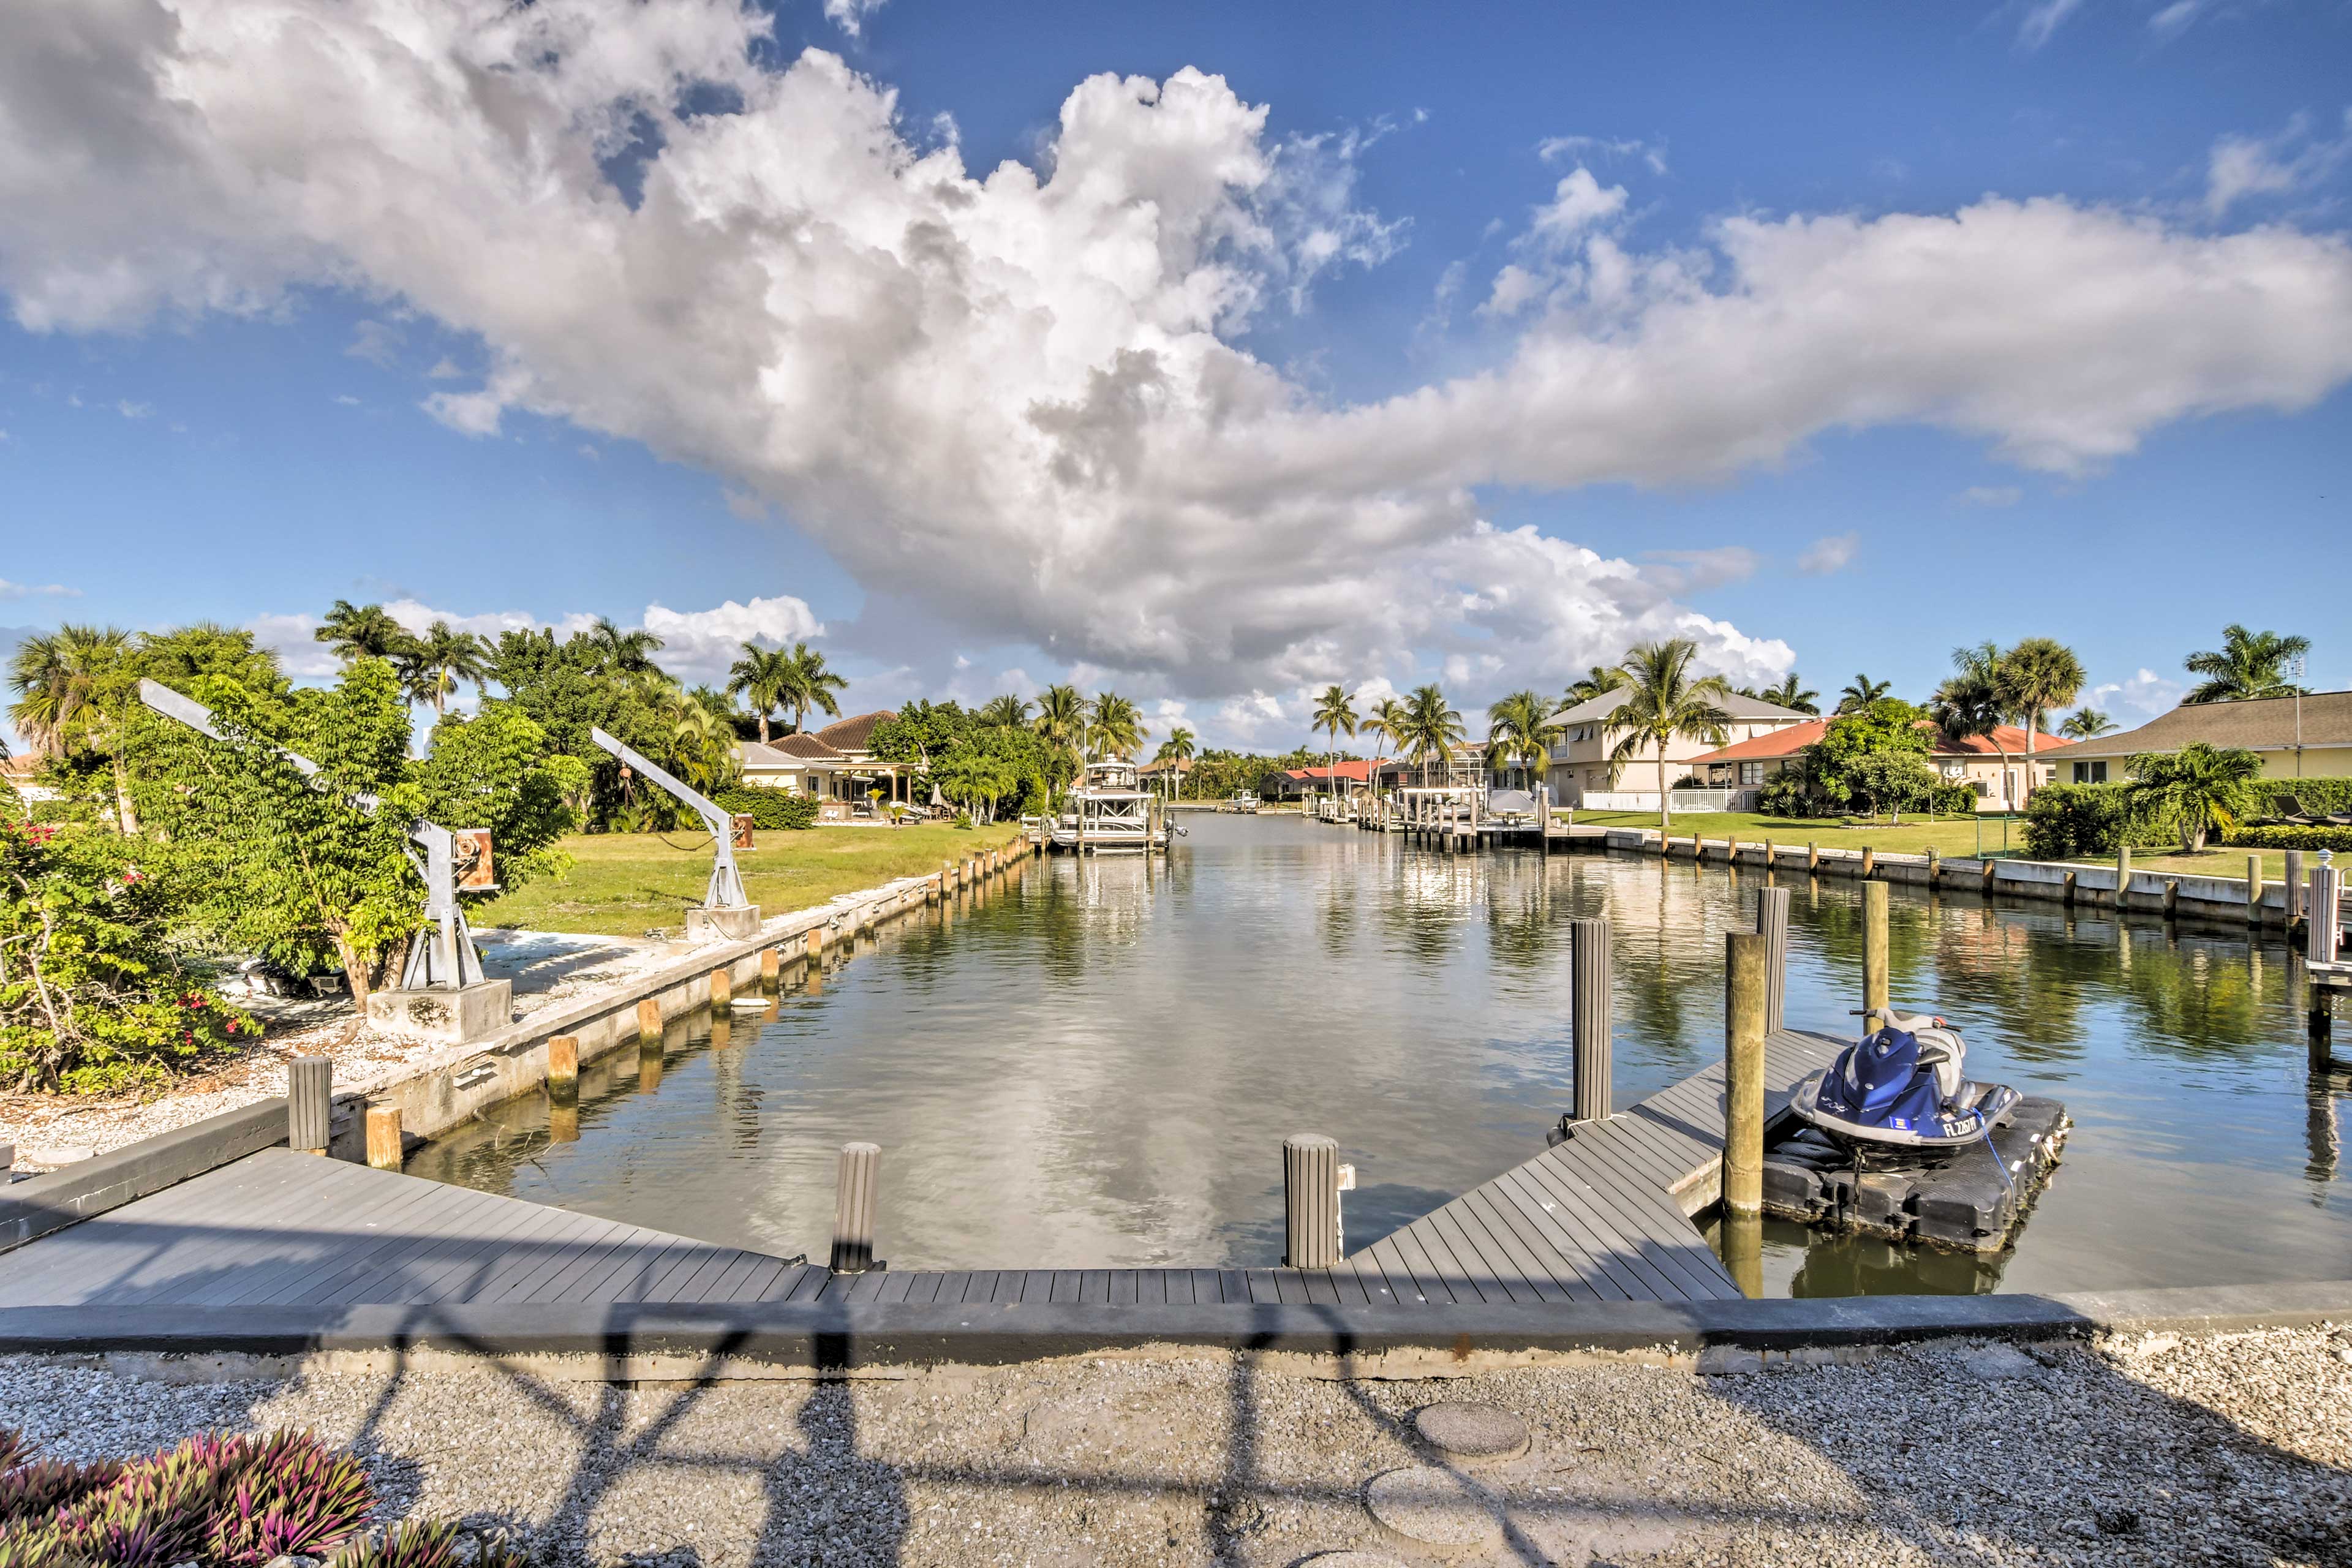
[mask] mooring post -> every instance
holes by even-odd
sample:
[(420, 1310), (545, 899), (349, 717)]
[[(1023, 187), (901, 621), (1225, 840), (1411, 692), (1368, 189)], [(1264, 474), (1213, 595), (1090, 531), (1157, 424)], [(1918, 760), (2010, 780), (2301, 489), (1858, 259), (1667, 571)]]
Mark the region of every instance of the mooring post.
[(2262, 856), (2257, 853), (2247, 856), (2246, 891), (2246, 920), (2249, 926), (2258, 926), (2261, 921), (2263, 904), (2265, 889)]
[(2297, 848), (2284, 851), (2285, 918), (2291, 939), (2300, 930), (2305, 911), (2305, 853)]
[(550, 1037), (547, 1046), (547, 1062), (546, 1081), (551, 1100), (557, 1104), (576, 1103), (578, 1088), (579, 1060), (579, 1043), (576, 1036), (557, 1035)]
[(1927, 885), (1931, 892), (1939, 889), (1941, 862), (1938, 849), (1932, 845), (1926, 848), (1927, 870)]
[(720, 966), (711, 971), (709, 979), (709, 1005), (715, 1011), (726, 1008), (731, 1005), (731, 967)]
[(1818, 873), (1820, 860), (1818, 845), (1816, 841), (1808, 841), (1806, 847), (1807, 858), (1806, 863), (1809, 873)]
[(1860, 875), (1864, 879), (1873, 878), (1875, 868), (1874, 847), (1865, 845), (1861, 851), (1861, 867)]
[(2340, 941), (2341, 919), (2340, 910), (2341, 872), (2334, 867), (2332, 850), (2321, 850), (2318, 864), (2311, 870), (2306, 916), (2307, 933), (2305, 948), (2307, 963), (2330, 963), (2336, 962)]
[(1776, 868), (1776, 853), (1774, 842), (1769, 838), (1763, 842), (1762, 850), (1763, 864), (1768, 873), (1773, 872)]
[(2130, 846), (2126, 842), (2118, 846), (2116, 866), (2116, 907), (2120, 911), (2127, 909), (2133, 874)]
[[(1862, 903), (1864, 918), (1863, 950), (1864, 1007), (1866, 1012), (1885, 1008), (1888, 1004), (1888, 949), (1889, 894), (1886, 884), (1874, 881), (1864, 884)], [(1865, 1033), (1870, 1026), (1865, 1016)]]
[(1791, 897), (1790, 889), (1769, 886), (1760, 891), (1758, 906), (1758, 931), (1765, 939), (1766, 992), (1764, 1027), (1768, 1035), (1784, 1028), (1787, 943)]
[(2078, 872), (2070, 868), (2063, 873), (2062, 888), (2062, 902), (2063, 906), (2071, 909), (2075, 902), (2078, 882)]
[(763, 989), (772, 990), (780, 981), (781, 968), (781, 956), (777, 949), (772, 946), (761, 949), (760, 955), (760, 968), (761, 983)]
[(1286, 1266), (1301, 1269), (1330, 1269), (1340, 1262), (1340, 1208), (1338, 1146), (1333, 1139), (1318, 1135), (1299, 1134), (1286, 1138), (1283, 1150), (1286, 1200)]
[(1571, 920), (1572, 1115), (1578, 1121), (1605, 1121), (1612, 1113), (1612, 1046), (1613, 1017), (1611, 992), (1610, 922), (1601, 917)]
[(404, 1162), (401, 1111), (397, 1106), (369, 1106), (365, 1117), (367, 1163), (372, 1168), (398, 1172)]
[(637, 1029), (640, 1042), (651, 1041), (657, 1050), (663, 1037), (663, 1017), (658, 999), (648, 995), (638, 1002), (636, 1009)]
[(1725, 1143), (1722, 1163), (1723, 1206), (1727, 1218), (1752, 1216), (1761, 1214), (1763, 1145), (1763, 1055), (1767, 984), (1766, 939), (1760, 932), (1727, 933)]
[(1984, 857), (1980, 862), (1981, 891), (1987, 897), (1992, 896), (1995, 890), (1996, 879), (1996, 862), (1991, 857)]
[(835, 1273), (861, 1273), (874, 1267), (878, 1174), (879, 1145), (854, 1141), (842, 1146), (838, 1161), (836, 1197), (829, 1267)]
[(2169, 920), (2177, 918), (2179, 885), (2178, 878), (2168, 878), (2165, 882), (2162, 909), (2165, 918)]
[(811, 966), (815, 966), (821, 959), (824, 942), (824, 929), (820, 926), (813, 926), (804, 932), (805, 958)]
[(326, 1153), (331, 1139), (331, 1058), (308, 1056), (292, 1058), (288, 1067), (289, 1148), (322, 1156)]

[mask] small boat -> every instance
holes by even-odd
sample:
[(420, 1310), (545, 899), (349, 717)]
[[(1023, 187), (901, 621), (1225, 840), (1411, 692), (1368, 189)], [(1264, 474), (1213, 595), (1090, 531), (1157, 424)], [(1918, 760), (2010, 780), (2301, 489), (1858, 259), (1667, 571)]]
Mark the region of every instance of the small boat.
[(1864, 1014), (1865, 1034), (1830, 1067), (1808, 1075), (1790, 1090), (1790, 1110), (1844, 1147), (1879, 1152), (1947, 1152), (1981, 1141), (2006, 1119), (2021, 1096), (2008, 1085), (1973, 1083), (1964, 1077), (1965, 1045), (1957, 1028), (1941, 1016), (1897, 1012), (1890, 1008)]

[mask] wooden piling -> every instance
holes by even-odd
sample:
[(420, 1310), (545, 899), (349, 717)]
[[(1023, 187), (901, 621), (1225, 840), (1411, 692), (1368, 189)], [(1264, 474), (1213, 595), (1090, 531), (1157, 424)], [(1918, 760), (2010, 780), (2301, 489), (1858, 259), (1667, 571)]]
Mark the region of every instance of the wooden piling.
[(2118, 845), (2116, 865), (2116, 882), (2115, 893), (2116, 907), (2119, 911), (2127, 909), (2133, 874), (2130, 845), (2125, 843)]
[(1865, 845), (1861, 851), (1861, 867), (1860, 875), (1865, 879), (1873, 878), (1875, 870), (1874, 847)]
[(1808, 871), (1817, 873), (1819, 867), (1819, 848), (1816, 841), (1808, 841), (1806, 847), (1807, 858), (1806, 862)]
[(1763, 864), (1769, 874), (1776, 869), (1776, 851), (1774, 842), (1769, 838), (1764, 841), (1762, 848)]
[(762, 987), (772, 989), (779, 983), (781, 973), (781, 956), (777, 949), (769, 947), (762, 949), (760, 954), (760, 973)]
[(2289, 849), (2284, 852), (2284, 868), (2285, 914), (2287, 926), (2291, 936), (2300, 930), (2305, 911), (2305, 852), (2299, 849)]
[(2246, 891), (2246, 920), (2249, 926), (2258, 926), (2261, 921), (2265, 885), (2263, 868), (2263, 858), (2259, 853), (2247, 856)]
[(1784, 1027), (1786, 983), (1786, 959), (1791, 894), (1786, 888), (1768, 887), (1760, 891), (1758, 906), (1758, 931), (1765, 937), (1766, 995), (1764, 1029), (1769, 1034)]
[(1885, 883), (1873, 881), (1864, 884), (1862, 900), (1864, 918), (1863, 952), (1864, 1008), (1867, 1011), (1885, 1008), (1888, 1004), (1888, 963), (1889, 890)]
[(1996, 862), (1991, 857), (1985, 857), (1980, 861), (1981, 891), (1988, 898), (1994, 894), (1996, 883)]
[(2062, 904), (2070, 909), (2074, 905), (2077, 892), (2078, 873), (2072, 868), (2063, 872), (2062, 889)]
[(1928, 846), (1926, 850), (1927, 872), (1927, 885), (1931, 892), (1939, 889), (1941, 862), (1939, 851), (1935, 846)]
[(1330, 1269), (1341, 1262), (1338, 1147), (1334, 1140), (1320, 1135), (1299, 1134), (1286, 1138), (1283, 1150), (1286, 1201), (1286, 1233), (1285, 1267), (1302, 1269)]
[(288, 1066), (289, 1148), (323, 1156), (331, 1141), (331, 1059), (324, 1056), (292, 1058)]
[(557, 1035), (550, 1037), (547, 1047), (546, 1082), (551, 1100), (558, 1103), (576, 1102), (579, 1073), (579, 1041), (574, 1035)]
[(843, 1146), (838, 1158), (836, 1197), (829, 1267), (835, 1273), (861, 1273), (874, 1267), (880, 1147), (871, 1142), (853, 1142)]
[(809, 927), (804, 937), (805, 958), (812, 966), (815, 965), (821, 958), (824, 944), (824, 930), (821, 927)]
[(651, 1041), (657, 1050), (661, 1043), (664, 1025), (658, 999), (649, 996), (638, 1001), (636, 1011), (638, 1037), (641, 1042)]
[(1572, 1115), (1578, 1121), (1605, 1121), (1612, 1113), (1613, 1013), (1611, 994), (1610, 922), (1598, 917), (1571, 920)]
[(2168, 920), (2177, 918), (2179, 889), (2179, 878), (2167, 878), (2163, 897), (2163, 913)]
[(1727, 933), (1726, 1005), (1725, 1145), (1722, 1166), (1723, 1205), (1727, 1218), (1761, 1215), (1764, 1103), (1763, 1085), (1766, 992), (1766, 939), (1760, 932)]
[(2341, 928), (2340, 905), (2342, 874), (2323, 853), (2322, 863), (2311, 869), (2307, 901), (2305, 952), (2307, 963), (2334, 963), (2338, 956)]
[(366, 1114), (366, 1159), (369, 1165), (376, 1169), (397, 1172), (402, 1168), (404, 1157), (401, 1113), (398, 1106), (369, 1106)]

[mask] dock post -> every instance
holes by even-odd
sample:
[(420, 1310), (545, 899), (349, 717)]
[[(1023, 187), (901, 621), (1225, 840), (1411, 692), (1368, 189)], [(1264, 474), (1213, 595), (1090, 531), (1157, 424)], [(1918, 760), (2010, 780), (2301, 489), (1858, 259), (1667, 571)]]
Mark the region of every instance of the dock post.
[(1886, 883), (1867, 881), (1863, 888), (1864, 932), (1863, 953), (1864, 1008), (1867, 1011), (1885, 1008), (1888, 1004), (1888, 945), (1889, 894)]
[(1767, 987), (1765, 938), (1760, 932), (1727, 933), (1726, 1008), (1725, 1144), (1722, 1164), (1723, 1205), (1727, 1219), (1760, 1215), (1762, 1205), (1764, 1026)]
[(1808, 841), (1806, 846), (1807, 857), (1807, 868), (1810, 873), (1818, 873), (1819, 866), (1819, 848), (1816, 841)]
[(1612, 1046), (1613, 1017), (1610, 984), (1610, 922), (1601, 917), (1571, 920), (1572, 1115), (1576, 1121), (1602, 1121), (1612, 1115)]
[(1874, 875), (1875, 868), (1874, 850), (1873, 847), (1865, 845), (1861, 851), (1861, 878), (1869, 879)]
[(1787, 944), (1791, 896), (1789, 889), (1768, 887), (1760, 891), (1758, 907), (1758, 931), (1765, 937), (1766, 992), (1764, 1027), (1768, 1035), (1784, 1028)]
[(2133, 874), (2130, 846), (2126, 842), (2118, 845), (2116, 864), (2116, 907), (2119, 912), (2127, 909)]
[(2332, 850), (2320, 851), (2320, 864), (2311, 870), (2307, 905), (2305, 953), (2307, 963), (2334, 963), (2337, 959), (2340, 942), (2341, 920), (2340, 912), (2341, 874), (2334, 866)]
[(714, 1011), (724, 1009), (731, 1005), (731, 968), (727, 965), (713, 969), (709, 977), (709, 1005)]
[(547, 1046), (546, 1082), (551, 1100), (556, 1104), (577, 1103), (579, 1060), (579, 1043), (576, 1036), (558, 1035), (550, 1037)]
[(657, 1050), (662, 1039), (664, 1024), (659, 1003), (656, 998), (649, 996), (640, 999), (636, 1008), (637, 1030), (641, 1044), (649, 1040)]
[(2289, 849), (2284, 852), (2284, 867), (2285, 914), (2290, 941), (2299, 930), (2303, 921), (2305, 893), (2304, 852), (2299, 849)]
[(1938, 849), (1932, 845), (1926, 848), (1927, 870), (1927, 885), (1931, 892), (1939, 890), (1941, 860)]
[(834, 1273), (861, 1273), (874, 1267), (879, 1146), (870, 1142), (854, 1142), (843, 1145), (838, 1160), (836, 1197), (829, 1267)]
[(1286, 1200), (1286, 1267), (1301, 1269), (1328, 1269), (1338, 1266), (1341, 1255), (1339, 1180), (1337, 1142), (1320, 1135), (1298, 1134), (1286, 1138), (1283, 1150)]
[(398, 1172), (404, 1162), (400, 1111), (398, 1106), (370, 1106), (365, 1113), (367, 1164), (375, 1169)]
[(821, 926), (813, 926), (804, 932), (804, 946), (806, 962), (813, 966), (820, 963), (824, 943), (824, 931)]
[(2262, 856), (2258, 853), (2247, 856), (2246, 893), (2246, 919), (2249, 926), (2259, 926), (2265, 890)]
[(2068, 869), (2063, 874), (2062, 889), (2062, 902), (2064, 907), (2071, 909), (2075, 904), (2078, 884), (2078, 873), (2073, 869)]
[(324, 1156), (330, 1144), (331, 1108), (331, 1058), (322, 1056), (292, 1058), (288, 1066), (289, 1148)]
[(2169, 878), (2166, 879), (2163, 898), (2163, 912), (2166, 919), (2170, 920), (2177, 918), (2179, 883), (2178, 878)]
[(1771, 839), (1768, 838), (1763, 843), (1763, 864), (1768, 875), (1775, 872), (1777, 864), (1775, 845)]

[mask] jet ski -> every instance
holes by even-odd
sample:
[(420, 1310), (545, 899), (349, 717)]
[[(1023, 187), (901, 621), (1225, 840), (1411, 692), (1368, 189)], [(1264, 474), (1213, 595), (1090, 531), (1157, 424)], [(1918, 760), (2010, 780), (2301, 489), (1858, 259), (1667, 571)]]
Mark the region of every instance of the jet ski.
[(1798, 1117), (1846, 1148), (1879, 1152), (1948, 1152), (1979, 1141), (2006, 1120), (2021, 1096), (2007, 1085), (1971, 1083), (1963, 1077), (1965, 1046), (1958, 1030), (1943, 1017), (1886, 1009), (1864, 1014), (1865, 1034), (1830, 1067), (1809, 1075), (1791, 1090), (1790, 1108)]

